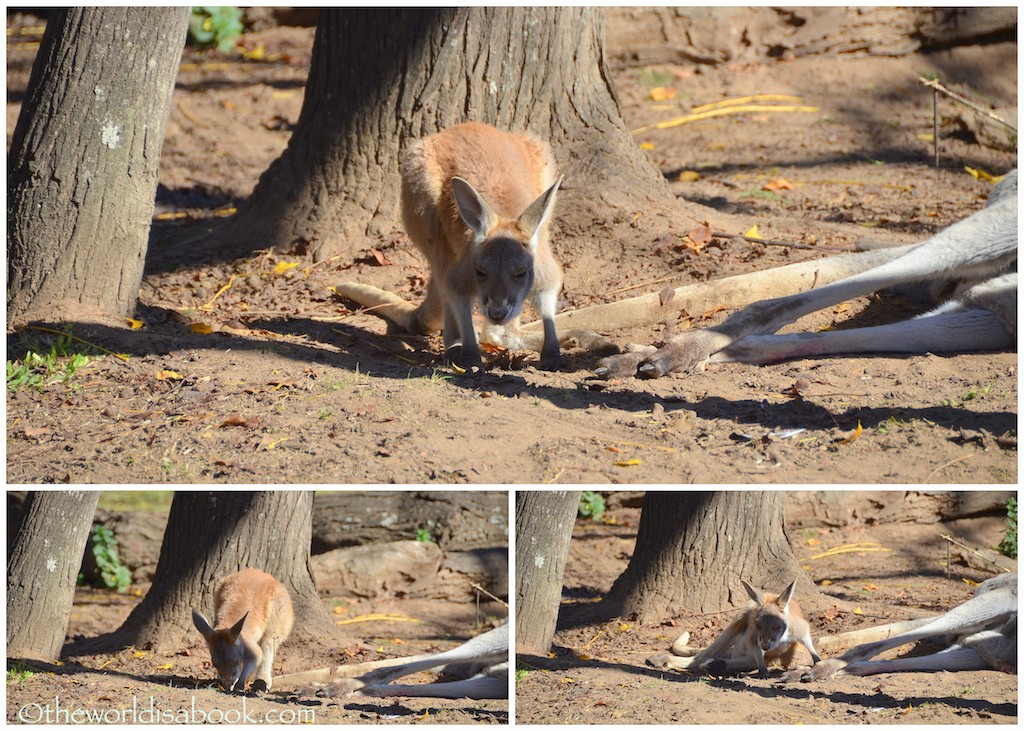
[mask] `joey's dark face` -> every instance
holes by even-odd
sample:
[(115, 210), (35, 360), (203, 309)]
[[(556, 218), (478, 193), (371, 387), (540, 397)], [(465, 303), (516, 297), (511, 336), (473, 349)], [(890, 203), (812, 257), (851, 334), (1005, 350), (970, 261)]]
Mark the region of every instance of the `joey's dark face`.
[(772, 614), (766, 614), (758, 617), (756, 623), (758, 634), (758, 640), (763, 650), (767, 651), (775, 648), (781, 643), (786, 633), (787, 624), (783, 616)]
[(474, 262), (474, 278), (482, 312), (493, 324), (504, 325), (520, 313), (525, 299), (532, 289), (534, 280), (533, 257), (519, 240), (507, 236), (498, 236), (483, 243)]

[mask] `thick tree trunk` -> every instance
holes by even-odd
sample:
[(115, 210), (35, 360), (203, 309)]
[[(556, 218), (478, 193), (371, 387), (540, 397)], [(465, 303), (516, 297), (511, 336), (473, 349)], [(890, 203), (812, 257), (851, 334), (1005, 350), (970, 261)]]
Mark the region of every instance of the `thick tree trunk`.
[(776, 593), (803, 573), (794, 556), (784, 526), (785, 492), (758, 490), (711, 492), (648, 492), (645, 497), (635, 551), (625, 572), (618, 578), (597, 610), (602, 616), (635, 616), (641, 622), (661, 619), (683, 612), (709, 612), (744, 603), (748, 599), (739, 582), (743, 578), (755, 586)]
[(628, 199), (633, 206), (651, 197), (669, 198), (666, 184), (628, 133), (604, 59), (604, 24), (602, 11), (589, 8), (476, 8), (329, 10), (321, 11), (303, 109), (288, 148), (264, 173), (246, 206), (215, 238), (227, 241), (229, 247), (307, 246), (320, 258), (338, 254), (347, 259), (397, 227), (399, 155), (410, 142), (460, 122), (476, 119), (512, 131), (529, 131), (551, 143), (565, 179), (558, 206), (589, 205), (606, 207)]
[(563, 577), (574, 521), (578, 510), (580, 491), (529, 491), (516, 492), (516, 644), (519, 651), (546, 653), (550, 647), (555, 631), (562, 589)]
[(23, 520), (12, 547), (8, 563), (7, 594), (7, 657), (39, 660), (49, 662), (56, 660), (65, 641), (76, 581), (82, 561), (82, 552), (88, 538), (99, 495), (97, 491), (40, 491), (29, 493)]
[(159, 159), (174, 81), (184, 42), (189, 8), (103, 8), (57, 10), (48, 22), (13, 138), (8, 163), (8, 282), (7, 305), (9, 324), (38, 319), (104, 319), (132, 314), (140, 285), (156, 189)]
[(310, 558), (312, 491), (270, 491), (176, 492), (171, 506), (154, 583), (145, 597), (116, 632), (65, 647), (65, 655), (105, 652), (128, 646), (181, 647), (199, 640), (191, 620), (191, 608), (198, 608), (210, 617), (213, 613), (213, 592), (218, 582), (225, 576), (245, 568), (260, 568), (284, 583), (291, 596), (295, 613), (295, 636), (329, 637), (336, 629), (323, 608), (311, 577)]

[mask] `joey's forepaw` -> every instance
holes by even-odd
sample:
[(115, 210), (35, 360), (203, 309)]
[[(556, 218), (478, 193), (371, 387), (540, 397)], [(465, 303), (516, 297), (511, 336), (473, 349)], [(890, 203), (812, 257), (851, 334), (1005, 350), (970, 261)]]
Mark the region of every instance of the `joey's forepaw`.
[(254, 680), (249, 689), (249, 693), (253, 695), (260, 695), (268, 692), (269, 688), (267, 682), (261, 679)]

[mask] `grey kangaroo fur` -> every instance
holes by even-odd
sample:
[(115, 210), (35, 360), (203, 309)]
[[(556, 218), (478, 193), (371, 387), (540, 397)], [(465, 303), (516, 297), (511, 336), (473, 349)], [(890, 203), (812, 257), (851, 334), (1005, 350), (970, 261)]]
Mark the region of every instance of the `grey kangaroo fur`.
[[(856, 646), (837, 658), (826, 659), (812, 668), (798, 668), (785, 675), (785, 681), (821, 680), (837, 674), (866, 675), (895, 672), (993, 669), (1016, 674), (1017, 574), (1003, 574), (984, 581), (976, 590), (974, 597), (936, 618), (899, 623), (846, 633), (850, 637), (864, 638), (869, 633), (886, 638)], [(922, 640), (938, 641), (945, 648), (932, 654), (888, 660), (871, 660), (886, 650)], [(903, 630), (892, 636), (886, 636), (893, 625)], [(845, 635), (839, 635), (833, 640), (842, 640)]]
[[(427, 656), (417, 656), (405, 662), (387, 667), (377, 667), (356, 677), (342, 679), (321, 687), (309, 687), (298, 690), (296, 694), (329, 697), (341, 696), (356, 692), (375, 697), (409, 696), (443, 698), (493, 699), (508, 698), (509, 622), (473, 638), (452, 650)], [(472, 676), (460, 680), (412, 685), (398, 685), (391, 682), (403, 676), (441, 666), (459, 670), (455, 674)]]
[[(653, 378), (672, 372), (702, 372), (708, 363), (727, 362), (767, 363), (791, 358), (844, 353), (894, 352), (913, 353), (1012, 349), (1016, 347), (1017, 170), (1012, 171), (992, 190), (986, 208), (945, 229), (923, 243), (819, 260), (814, 280), (829, 283), (805, 292), (755, 302), (730, 316), (720, 325), (678, 335), (660, 349), (649, 346), (631, 346), (627, 352), (602, 359), (595, 373), (603, 379), (635, 375)], [(913, 319), (881, 326), (836, 331), (775, 335), (777, 330), (804, 315), (890, 286), (930, 282), (934, 293), (947, 296), (945, 302), (929, 312)], [(579, 318), (578, 325), (586, 327), (586, 318)]]
[(752, 600), (737, 619), (732, 622), (710, 646), (699, 652), (688, 647), (689, 632), (685, 633), (672, 645), (672, 655), (656, 655), (647, 659), (647, 664), (654, 667), (692, 672), (706, 672), (719, 675), (758, 670), (758, 677), (768, 678), (767, 663), (777, 661), (785, 667), (790, 667), (801, 648), (805, 648), (814, 664), (820, 661), (811, 639), (810, 628), (793, 597), (796, 586), (795, 580), (778, 595), (765, 594), (741, 579), (742, 586)]

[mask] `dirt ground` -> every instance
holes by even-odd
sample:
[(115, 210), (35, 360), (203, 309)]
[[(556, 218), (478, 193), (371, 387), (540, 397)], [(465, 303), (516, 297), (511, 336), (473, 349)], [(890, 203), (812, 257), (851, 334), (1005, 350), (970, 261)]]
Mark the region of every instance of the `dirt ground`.
[[(691, 631), (691, 647), (706, 647), (734, 617), (733, 612), (704, 616), (677, 616), (666, 622), (643, 625), (623, 620), (557, 631), (553, 658), (520, 655), (516, 683), (516, 718), (518, 723), (599, 724), (938, 724), (1017, 724), (1017, 676), (993, 671), (885, 674), (865, 677), (841, 676), (822, 682), (785, 684), (776, 677), (762, 680), (752, 676), (721, 678), (695, 677), (645, 666), (647, 656), (665, 652), (683, 630)], [(945, 543), (937, 534), (948, 531), (973, 546), (995, 546), (1002, 538), (1006, 519), (984, 518), (938, 524), (893, 523), (837, 529), (802, 529), (789, 532), (798, 559), (821, 593), (819, 597), (799, 597), (814, 637), (941, 612), (969, 598), (973, 590), (965, 580), (981, 581), (992, 574), (954, 564), (950, 579), (945, 578)], [(606, 514), (604, 523), (577, 522), (562, 594), (567, 602), (596, 602), (625, 568), (635, 542), (640, 510), (624, 508)], [(829, 549), (859, 542), (877, 542), (883, 550), (871, 552), (856, 551), (816, 558)]]
[[(7, 393), (7, 474), (9, 482), (188, 483), (1016, 483), (1017, 357), (1015, 353), (805, 359), (762, 367), (728, 364), (659, 380), (596, 381), (592, 354), (570, 352), (563, 372), (500, 366), (476, 376), (456, 374), (442, 362), (440, 338), (388, 337), (381, 319), (351, 311), (328, 290), (337, 281), (354, 279), (391, 288), (415, 300), (423, 296), (424, 263), (400, 230), (383, 241), (366, 241), (359, 260), (311, 262), (273, 252), (229, 262), (175, 244), (194, 221), (229, 214), (285, 145), (300, 109), (313, 29), (280, 27), (245, 37), (248, 48), (264, 47), (263, 60), (245, 61), (187, 49), (180, 71), (162, 158), (154, 236), (141, 289), (140, 331), (80, 326), (75, 334), (131, 357), (96, 357), (67, 384)], [(820, 112), (732, 115), (638, 135), (679, 199), (671, 212), (606, 208), (586, 181), (567, 181), (554, 222), (554, 242), (566, 270), (564, 310), (821, 256), (862, 242), (915, 242), (980, 208), (991, 185), (973, 179), (964, 165), (998, 174), (1016, 165), (1016, 154), (982, 146), (952, 123), (944, 125), (941, 168), (931, 166), (931, 94), (916, 82), (919, 72), (932, 72), (987, 101), (1016, 104), (1016, 44), (1001, 44), (899, 58), (816, 58), (696, 69), (690, 66), (617, 70), (614, 79), (631, 129), (680, 116), (699, 104), (756, 94), (796, 94)], [(8, 145), (37, 45), (36, 18), (8, 15)], [(891, 319), (909, 304), (889, 295), (851, 302), (801, 320), (798, 330)], [(702, 222), (738, 235), (756, 225), (761, 236), (809, 247), (771, 246), (723, 239), (695, 248), (684, 235)], [(674, 329), (711, 325), (728, 315), (709, 300), (705, 312), (688, 313)], [(661, 325), (607, 334), (618, 344), (659, 340), (665, 329)], [(33, 330), (9, 337), (9, 357), (19, 357), (28, 342), (47, 344), (49, 335)], [(999, 78), (976, 69), (1001, 68)]]

